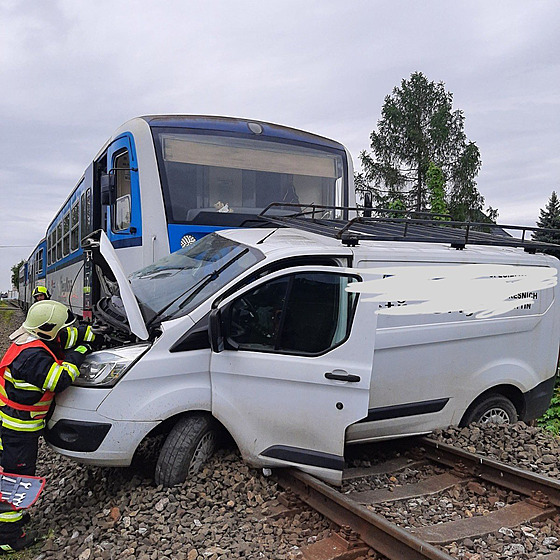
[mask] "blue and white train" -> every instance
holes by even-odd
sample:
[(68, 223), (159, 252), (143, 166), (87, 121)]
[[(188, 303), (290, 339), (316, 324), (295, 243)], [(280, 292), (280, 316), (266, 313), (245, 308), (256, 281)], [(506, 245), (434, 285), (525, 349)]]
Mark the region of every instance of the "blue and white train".
[(95, 230), (104, 229), (128, 274), (218, 229), (255, 226), (257, 214), (272, 202), (316, 204), (343, 208), (355, 206), (352, 160), (343, 144), (303, 131), (270, 123), (234, 118), (206, 116), (147, 116), (132, 119), (120, 127), (99, 151), (47, 228), (45, 238), (39, 243), (22, 270), (20, 282), (20, 301), (25, 308), (32, 302), (31, 293), (36, 284), (46, 285), (53, 298), (70, 306), (77, 315), (89, 320), (100, 292), (93, 265), (82, 248), (81, 240)]

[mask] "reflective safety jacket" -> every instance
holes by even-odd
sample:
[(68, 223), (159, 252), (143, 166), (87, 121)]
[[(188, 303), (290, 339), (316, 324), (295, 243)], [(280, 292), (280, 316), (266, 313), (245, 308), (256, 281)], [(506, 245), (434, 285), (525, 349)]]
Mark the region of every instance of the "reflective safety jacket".
[[(85, 358), (85, 354), (71, 350), (63, 355), (61, 350), (84, 340), (85, 333), (78, 333), (77, 329), (71, 327), (65, 331), (56, 345), (48, 344), (31, 336), (22, 344), (12, 344), (0, 362), (0, 420), (2, 427), (21, 432), (37, 432), (44, 428), (46, 416), (55, 394), (67, 388), (79, 375), (79, 367)], [(57, 353), (57, 346), (61, 351)]]
[(95, 339), (95, 335), (92, 331), (91, 325), (74, 327), (72, 326), (61, 329), (58, 334), (58, 339), (63, 350), (67, 350), (84, 343), (92, 343)]

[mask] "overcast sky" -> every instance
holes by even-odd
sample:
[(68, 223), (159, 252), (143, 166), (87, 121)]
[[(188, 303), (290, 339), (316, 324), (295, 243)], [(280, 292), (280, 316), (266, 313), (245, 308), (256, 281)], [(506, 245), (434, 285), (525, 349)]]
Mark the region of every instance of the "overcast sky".
[(376, 127), (384, 97), (413, 72), (422, 71), (430, 81), (442, 81), (454, 96), (454, 108), (464, 111), (466, 136), (479, 146), (483, 163), (477, 185), (487, 204), (499, 209), (499, 223), (532, 225), (553, 190), (560, 190), (560, 3), (556, 0), (461, 1), (291, 0), (180, 0), (154, 1), (0, 0), (0, 201), (0, 290), (9, 289), (10, 267), (27, 256), (46, 231), (46, 227), (102, 144), (120, 124), (136, 115), (171, 113), (206, 114), (248, 117), (300, 128), (338, 140), (347, 146), (358, 168), (360, 151), (369, 148), (369, 135)]

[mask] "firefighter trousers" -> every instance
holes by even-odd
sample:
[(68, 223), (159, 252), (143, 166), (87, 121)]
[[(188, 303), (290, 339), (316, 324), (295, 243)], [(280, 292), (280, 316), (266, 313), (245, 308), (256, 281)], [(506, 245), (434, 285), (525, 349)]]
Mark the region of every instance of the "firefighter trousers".
[[(1, 440), (3, 448), (0, 463), (5, 473), (35, 476), (38, 451), (38, 443), (42, 430), (35, 432), (19, 432), (2, 426), (0, 430)], [(0, 545), (18, 538), (23, 532), (23, 515), (22, 510), (14, 510), (8, 504), (0, 502)]]

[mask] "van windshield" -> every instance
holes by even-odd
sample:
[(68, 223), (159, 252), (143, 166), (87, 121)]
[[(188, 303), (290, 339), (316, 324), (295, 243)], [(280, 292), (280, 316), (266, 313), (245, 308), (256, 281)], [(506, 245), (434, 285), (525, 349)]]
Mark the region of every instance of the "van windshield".
[(203, 301), (214, 294), (233, 279), (262, 259), (264, 255), (259, 251), (213, 233), (204, 237), (195, 243), (168, 256), (130, 275), (129, 279), (135, 295), (141, 306), (144, 316), (148, 323), (179, 317), (188, 314)]

